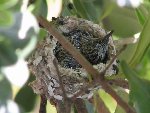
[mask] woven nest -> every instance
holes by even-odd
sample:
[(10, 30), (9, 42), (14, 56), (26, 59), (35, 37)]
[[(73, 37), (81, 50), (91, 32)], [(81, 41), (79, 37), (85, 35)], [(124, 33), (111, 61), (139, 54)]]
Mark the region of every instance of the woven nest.
[[(83, 69), (81, 65), (72, 57), (50, 33), (48, 33), (45, 39), (38, 44), (35, 50), (29, 58), (28, 60), (28, 64), (29, 68), (34, 75), (36, 76), (36, 80), (30, 84), (32, 87), (35, 93), (40, 94), (44, 94), (50, 101), (51, 99), (58, 100), (62, 100), (63, 98), (63, 92), (61, 88), (59, 80), (58, 73), (54, 64), (54, 59), (57, 59), (58, 63), (58, 67), (64, 88), (68, 97), (70, 98), (74, 96), (75, 94), (81, 90), (81, 87), (86, 86), (89, 82), (88, 74), (85, 69)], [(98, 25), (86, 20), (78, 18), (72, 17), (60, 17), (58, 18), (54, 18), (52, 22), (53, 24), (60, 33), (68, 40), (72, 43), (72, 44), (99, 72), (103, 71), (110, 61), (116, 54), (116, 52), (111, 35), (103, 29)], [(116, 62), (115, 60), (107, 71), (106, 70), (105, 76), (109, 76), (117, 74), (118, 70), (117, 67), (118, 67)], [(78, 96), (77, 98), (90, 98), (92, 95), (93, 91), (101, 87), (99, 85), (98, 87), (94, 87), (89, 89), (88, 91), (83, 94)]]

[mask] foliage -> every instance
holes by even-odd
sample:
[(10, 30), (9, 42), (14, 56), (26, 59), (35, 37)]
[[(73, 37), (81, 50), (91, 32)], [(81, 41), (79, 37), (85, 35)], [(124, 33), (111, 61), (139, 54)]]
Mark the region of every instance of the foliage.
[[(33, 50), (38, 41), (40, 41), (46, 34), (46, 32), (38, 27), (38, 23), (36, 19), (36, 15), (42, 15), (50, 21), (52, 17), (63, 16), (74, 16), (87, 19), (96, 23), (102, 26), (108, 31), (113, 30), (115, 31), (113, 35), (114, 39), (124, 39), (130, 37), (135, 37), (135, 34), (140, 33), (138, 42), (134, 44), (129, 44), (124, 52), (123, 51), (119, 58), (121, 62), (121, 68), (119, 73), (116, 78), (121, 78), (129, 80), (130, 89), (129, 95), (124, 88), (117, 87), (113, 87), (119, 96), (120, 96), (132, 106), (134, 107), (137, 113), (150, 113), (149, 105), (150, 101), (150, 64), (149, 60), (150, 56), (150, 51), (149, 47), (150, 43), (150, 36), (149, 32), (150, 26), (150, 1), (148, 0), (139, 1), (139, 5), (133, 3), (133, 0), (124, 0), (126, 4), (120, 4), (119, 0), (19, 0), (1, 0), (0, 3), (0, 113), (12, 113), (37, 112), (37, 103), (39, 103), (38, 99), (28, 86), (28, 83), (32, 81), (32, 75), (29, 75), (29, 71), (27, 65), (25, 61), (27, 57)], [(99, 96), (103, 101), (105, 105), (108, 109), (110, 113), (123, 113), (124, 111), (109, 94), (102, 90), (99, 91)], [(89, 103), (85, 101), (88, 112), (91, 113), (97, 112), (94, 104)], [(48, 104), (47, 113), (55, 113), (55, 108)]]

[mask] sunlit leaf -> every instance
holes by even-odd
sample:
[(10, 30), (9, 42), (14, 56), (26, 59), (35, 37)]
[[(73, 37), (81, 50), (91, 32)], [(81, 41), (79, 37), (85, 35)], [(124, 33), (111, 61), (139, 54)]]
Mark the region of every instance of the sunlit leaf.
[(103, 90), (101, 90), (100, 89), (99, 94), (101, 98), (104, 102), (107, 107), (111, 113), (114, 113), (117, 105), (116, 101), (107, 93)]
[[(47, 112), (45, 113), (50, 113), (48, 112), (53, 113), (57, 113), (56, 107), (55, 106), (50, 104), (50, 102), (47, 102), (46, 110)], [(72, 113), (76, 113), (78, 112), (74, 112)], [(48, 101), (48, 100), (47, 99), (47, 101)]]
[[(58, 17), (62, 9), (62, 0), (46, 0), (47, 6), (48, 8), (47, 19), (50, 20), (53, 18), (51, 17)], [(65, 5), (65, 7), (66, 7), (66, 6)]]

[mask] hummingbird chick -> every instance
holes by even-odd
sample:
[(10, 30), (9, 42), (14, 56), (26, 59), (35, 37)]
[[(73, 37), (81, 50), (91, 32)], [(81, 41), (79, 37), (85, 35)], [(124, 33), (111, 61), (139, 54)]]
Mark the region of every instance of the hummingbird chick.
[[(98, 39), (97, 39), (90, 33), (86, 31), (76, 28), (71, 31), (67, 33), (63, 33), (64, 37), (68, 39), (77, 50), (79, 50), (79, 51), (92, 65), (96, 65), (100, 63), (102, 63), (106, 64), (107, 60), (109, 59), (108, 56), (108, 47), (109, 37), (111, 36), (112, 32), (108, 33), (102, 40)], [(64, 49), (63, 48), (59, 42), (57, 42), (56, 45), (55, 49), (53, 50), (54, 54), (58, 61), (61, 66), (65, 68), (70, 68), (74, 69), (81, 68), (82, 66)]]

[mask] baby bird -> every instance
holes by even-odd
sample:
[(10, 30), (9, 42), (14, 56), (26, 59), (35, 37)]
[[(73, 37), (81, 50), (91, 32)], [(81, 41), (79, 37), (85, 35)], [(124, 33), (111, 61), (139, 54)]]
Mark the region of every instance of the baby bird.
[[(109, 38), (112, 34), (113, 32), (108, 33), (102, 40), (99, 39), (94, 37), (92, 34), (86, 31), (81, 30), (77, 28), (75, 28), (75, 29), (67, 33), (63, 33), (63, 34), (72, 44), (76, 49), (80, 51), (80, 53), (93, 65), (95, 65), (101, 63), (107, 64), (106, 63), (109, 58), (108, 57), (108, 46)], [(68, 53), (65, 49), (64, 50), (60, 43), (57, 42), (56, 45), (55, 49), (53, 50), (54, 54), (57, 59), (59, 63), (62, 67), (75, 69), (83, 67)]]

